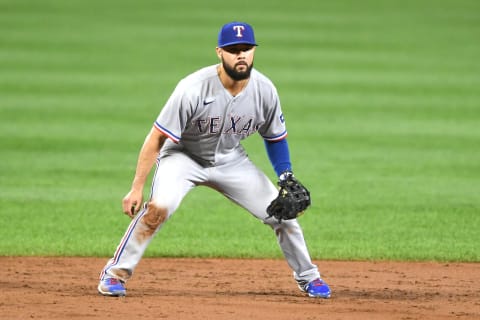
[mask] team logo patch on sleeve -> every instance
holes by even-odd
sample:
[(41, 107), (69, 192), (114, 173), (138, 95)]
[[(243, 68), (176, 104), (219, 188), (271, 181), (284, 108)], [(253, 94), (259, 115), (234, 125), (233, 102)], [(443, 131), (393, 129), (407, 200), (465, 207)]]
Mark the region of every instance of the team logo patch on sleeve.
[(280, 118), (281, 123), (284, 123), (285, 121), (283, 114), (284, 113), (282, 113), (279, 118)]

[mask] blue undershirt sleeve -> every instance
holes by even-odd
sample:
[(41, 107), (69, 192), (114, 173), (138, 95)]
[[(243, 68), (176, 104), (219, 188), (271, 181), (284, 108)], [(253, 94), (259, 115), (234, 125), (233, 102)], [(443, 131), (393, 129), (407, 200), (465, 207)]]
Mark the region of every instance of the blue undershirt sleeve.
[(287, 170), (291, 171), (292, 169), (289, 152), (288, 144), (286, 139), (281, 139), (283, 140), (273, 142), (271, 141), (264, 140), (265, 145), (268, 156), (273, 168), (279, 177), (283, 172)]

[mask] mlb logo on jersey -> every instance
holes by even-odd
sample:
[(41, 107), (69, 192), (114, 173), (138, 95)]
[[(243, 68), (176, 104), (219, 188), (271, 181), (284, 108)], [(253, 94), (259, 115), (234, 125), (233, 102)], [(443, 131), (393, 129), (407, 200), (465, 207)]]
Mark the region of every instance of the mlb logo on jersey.
[(232, 22), (223, 26), (219, 33), (218, 38), (218, 47), (221, 48), (228, 46), (239, 44), (246, 44), (250, 45), (257, 46), (255, 40), (253, 28), (249, 24), (241, 22)]

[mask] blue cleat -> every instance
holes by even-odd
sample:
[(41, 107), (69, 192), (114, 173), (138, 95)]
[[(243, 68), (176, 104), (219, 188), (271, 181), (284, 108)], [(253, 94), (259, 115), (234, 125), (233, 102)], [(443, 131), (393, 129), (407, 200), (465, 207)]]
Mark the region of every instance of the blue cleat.
[(126, 290), (123, 282), (120, 280), (113, 278), (106, 278), (101, 280), (97, 288), (99, 293), (105, 296), (111, 296), (115, 297), (122, 296), (126, 296)]
[(311, 297), (316, 298), (322, 298), (326, 299), (330, 298), (331, 294), (331, 291), (329, 286), (322, 279), (318, 278), (308, 283), (303, 286), (299, 285), (300, 290), (306, 293)]

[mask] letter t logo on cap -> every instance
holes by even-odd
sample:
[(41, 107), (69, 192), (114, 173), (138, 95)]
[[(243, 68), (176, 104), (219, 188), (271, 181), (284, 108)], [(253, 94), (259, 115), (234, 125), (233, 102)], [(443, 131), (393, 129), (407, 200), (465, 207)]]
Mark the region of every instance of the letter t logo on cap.
[(243, 25), (235, 25), (234, 27), (233, 25), (233, 29), (238, 33), (236, 33), (236, 37), (239, 38), (243, 37), (242, 31), (243, 32), (245, 28)]

